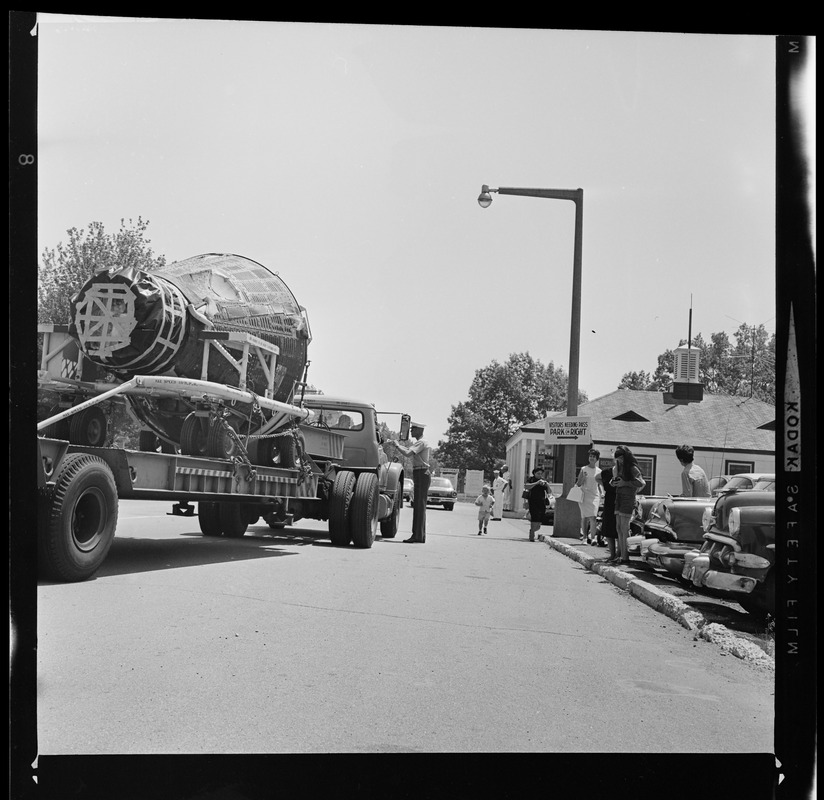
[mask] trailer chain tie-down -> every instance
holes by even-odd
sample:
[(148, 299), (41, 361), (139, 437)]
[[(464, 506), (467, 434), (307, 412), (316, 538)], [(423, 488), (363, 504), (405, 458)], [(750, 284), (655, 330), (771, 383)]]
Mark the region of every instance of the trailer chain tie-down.
[(246, 469), (245, 482), (252, 482), (256, 476), (256, 470), (249, 458), (247, 450), (243, 442), (238, 434), (228, 423), (225, 417), (216, 413), (213, 417), (213, 424), (219, 423), (223, 426), (224, 430), (234, 442), (238, 449), (238, 455), (231, 456), (231, 460), (236, 467), (235, 482), (239, 484), (241, 477), (240, 472), (236, 468), (241, 467)]
[(274, 439), (291, 436), (294, 439), (297, 465), (296, 466), (299, 472), (297, 483), (299, 485), (306, 481), (312, 474), (312, 470), (305, 457), (304, 441), (296, 422), (288, 429), (280, 432), (268, 434), (250, 434), (248, 438), (259, 439)]

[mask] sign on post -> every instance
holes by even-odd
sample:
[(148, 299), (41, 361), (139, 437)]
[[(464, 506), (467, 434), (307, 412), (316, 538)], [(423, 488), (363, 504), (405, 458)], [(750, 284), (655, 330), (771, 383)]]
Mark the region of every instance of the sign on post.
[(544, 444), (553, 444), (566, 445), (587, 444), (591, 443), (590, 417), (570, 416), (547, 418), (545, 425)]

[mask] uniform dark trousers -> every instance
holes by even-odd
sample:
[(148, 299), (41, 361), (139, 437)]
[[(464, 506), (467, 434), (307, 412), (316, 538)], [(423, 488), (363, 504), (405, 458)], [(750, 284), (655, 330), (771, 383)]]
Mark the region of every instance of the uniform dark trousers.
[(426, 469), (415, 469), (413, 472), (413, 511), (412, 538), (419, 542), (425, 542), (426, 536), (426, 503), (429, 486), (431, 481), (431, 477)]

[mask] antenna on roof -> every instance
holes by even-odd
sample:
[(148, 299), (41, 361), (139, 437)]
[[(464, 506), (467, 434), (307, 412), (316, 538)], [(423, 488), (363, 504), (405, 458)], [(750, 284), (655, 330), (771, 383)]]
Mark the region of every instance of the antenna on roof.
[(692, 317), (692, 293), (690, 299), (689, 317), (688, 330), (688, 340), (687, 344), (689, 350), (691, 347), (691, 339)]

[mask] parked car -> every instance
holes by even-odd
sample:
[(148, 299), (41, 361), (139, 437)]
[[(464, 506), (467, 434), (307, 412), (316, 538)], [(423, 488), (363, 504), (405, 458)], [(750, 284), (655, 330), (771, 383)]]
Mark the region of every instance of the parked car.
[[(668, 497), (661, 495), (637, 495), (636, 501), (630, 521), (630, 534), (627, 541), (629, 555), (640, 555), (641, 541), (645, 538), (644, 527), (644, 522), (648, 517), (651, 510), (657, 502)], [(596, 518), (596, 534), (598, 539), (602, 539), (602, 524), (603, 496), (599, 504), (598, 514)]]
[(699, 550), (693, 550), (685, 555), (681, 578), (697, 587), (708, 587), (736, 600), (747, 612), (760, 616), (775, 615), (775, 490), (753, 490), (730, 493), (720, 496), (713, 507), (705, 512), (703, 544)]
[(713, 490), (712, 483), (710, 487), (714, 497), (732, 491), (742, 491), (754, 489), (756, 483), (763, 480), (775, 480), (775, 475), (772, 473), (739, 473), (739, 474), (728, 476), (728, 480), (721, 486)]
[(696, 549), (702, 545), (704, 532), (703, 522), (705, 510), (712, 508), (715, 503), (715, 498), (665, 497), (658, 500), (652, 507), (647, 518), (644, 522), (644, 540), (640, 542), (640, 556), (645, 563), (653, 567), (662, 569), (680, 578), (686, 553)]
[(733, 475), (725, 475), (721, 476), (713, 476), (709, 481), (709, 487), (712, 496), (717, 496), (721, 488), (723, 488), (732, 476)]
[(445, 510), (451, 511), (454, 507), (456, 501), (457, 493), (449, 479), (441, 477), (432, 477), (427, 496), (427, 504), (442, 505)]
[(408, 501), (409, 505), (412, 506), (414, 497), (414, 485), (413, 480), (409, 478), (404, 478), (403, 495), (403, 500)]
[(762, 491), (775, 492), (775, 488), (776, 484), (775, 478), (763, 478), (757, 482), (753, 487), (753, 491)]

